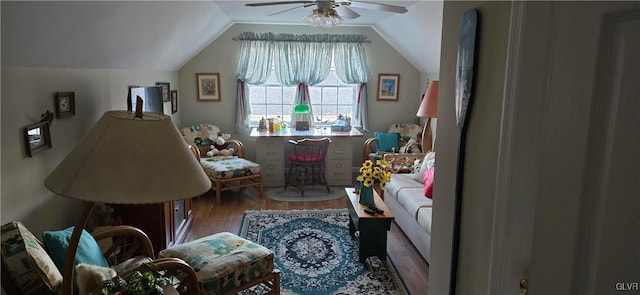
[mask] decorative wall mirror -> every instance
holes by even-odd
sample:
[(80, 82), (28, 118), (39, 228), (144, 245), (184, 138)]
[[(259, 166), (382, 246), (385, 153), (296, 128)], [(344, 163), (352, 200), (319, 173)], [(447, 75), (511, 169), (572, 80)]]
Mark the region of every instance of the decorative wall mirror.
[(41, 122), (24, 127), (24, 135), (26, 151), (27, 156), (31, 157), (36, 154), (40, 152), (48, 149), (52, 147), (49, 126), (49, 122)]

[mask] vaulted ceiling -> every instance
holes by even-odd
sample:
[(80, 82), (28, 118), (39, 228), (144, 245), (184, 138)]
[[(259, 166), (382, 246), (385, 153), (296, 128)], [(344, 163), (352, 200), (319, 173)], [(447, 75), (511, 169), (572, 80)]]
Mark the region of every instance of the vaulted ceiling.
[[(258, 1), (47, 1), (40, 2), (22, 1), (1, 1), (2, 65), (44, 67), (130, 69), (165, 70), (177, 70), (229, 27), (236, 23), (273, 24), (292, 24), (305, 25), (303, 17), (311, 12), (312, 8), (296, 4), (256, 7), (246, 7), (245, 3), (264, 2)], [(424, 73), (438, 73), (443, 3), (439, 1), (367, 1), (407, 7), (408, 12), (401, 14), (352, 7), (361, 17), (344, 21), (342, 26), (370, 26), (420, 71)]]

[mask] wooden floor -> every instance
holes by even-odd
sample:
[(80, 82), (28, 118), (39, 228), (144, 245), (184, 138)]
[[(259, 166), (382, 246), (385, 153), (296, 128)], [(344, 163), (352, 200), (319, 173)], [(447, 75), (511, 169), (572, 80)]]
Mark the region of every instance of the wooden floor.
[[(317, 202), (285, 202), (272, 200), (266, 197), (258, 198), (256, 189), (248, 188), (236, 192), (228, 191), (222, 192), (222, 200), (220, 205), (215, 205), (215, 196), (211, 192), (193, 200), (193, 212), (194, 218), (192, 226), (185, 241), (188, 241), (216, 233), (226, 231), (237, 234), (239, 230), (243, 214), (247, 210), (273, 209), (278, 210), (313, 209), (346, 208), (346, 198)], [(394, 222), (388, 236), (388, 253), (409, 290), (413, 294), (427, 294), (428, 265), (423, 258)]]

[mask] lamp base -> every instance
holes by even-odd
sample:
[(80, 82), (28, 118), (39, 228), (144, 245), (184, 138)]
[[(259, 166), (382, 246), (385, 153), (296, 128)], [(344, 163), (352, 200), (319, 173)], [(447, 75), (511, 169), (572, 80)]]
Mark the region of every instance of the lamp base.
[(430, 151), (435, 151), (433, 144), (433, 139), (431, 129), (431, 118), (429, 117), (426, 122), (423, 131), (422, 136), (422, 140), (421, 145), (423, 154), (424, 153), (426, 153)]
[(73, 276), (75, 260), (76, 255), (80, 238), (82, 231), (85, 227), (88, 219), (96, 204), (95, 202), (87, 202), (84, 208), (84, 210), (81, 216), (78, 220), (75, 226), (69, 241), (69, 245), (66, 252), (65, 256), (63, 272), (63, 278), (62, 293), (60, 294), (67, 295), (73, 295)]

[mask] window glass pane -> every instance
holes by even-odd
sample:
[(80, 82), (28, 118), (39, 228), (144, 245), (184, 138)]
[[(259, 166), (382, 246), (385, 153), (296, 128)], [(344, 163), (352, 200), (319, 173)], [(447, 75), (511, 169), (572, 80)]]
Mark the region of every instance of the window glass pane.
[(266, 99), (266, 103), (269, 104), (277, 104), (281, 105), (283, 101), (282, 94), (282, 87), (275, 87), (271, 86), (273, 87), (267, 87), (266, 90), (266, 95), (267, 93)]
[(348, 106), (338, 106), (338, 114), (342, 114), (344, 116), (353, 117), (352, 114), (352, 106), (350, 105)]
[(266, 95), (266, 89), (263, 87), (249, 87), (250, 94), (250, 98), (252, 103), (264, 103), (265, 101), (264, 102)]
[(335, 105), (322, 105), (321, 107), (322, 111), (322, 115), (321, 117), (322, 121), (326, 121), (327, 120), (331, 121), (335, 121), (337, 117), (337, 106)]
[(296, 91), (297, 87), (284, 87), (283, 92), (283, 103), (285, 104), (292, 105), (296, 94)]
[(355, 88), (353, 87), (341, 87), (339, 88), (338, 89), (338, 104), (346, 104), (350, 105), (353, 103), (355, 95)]
[(333, 87), (323, 87), (322, 90), (322, 104), (330, 104), (335, 106), (338, 103), (337, 98), (337, 88)]
[(322, 95), (321, 88), (319, 87), (309, 87), (309, 91), (310, 99), (313, 104), (318, 104), (322, 103)]
[(278, 115), (282, 115), (282, 105), (268, 105), (266, 106), (268, 117), (269, 118), (273, 118), (277, 116)]

